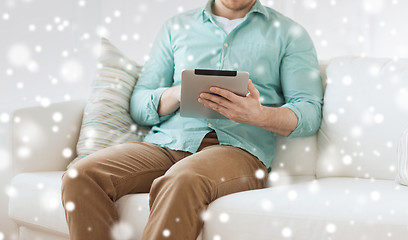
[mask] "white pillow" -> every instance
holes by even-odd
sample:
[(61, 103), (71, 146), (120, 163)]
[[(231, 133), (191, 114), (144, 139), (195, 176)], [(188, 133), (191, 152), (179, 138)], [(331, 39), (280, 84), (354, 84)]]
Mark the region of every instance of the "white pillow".
[(68, 165), (68, 169), (74, 163), (94, 152), (101, 149), (111, 146), (126, 142), (137, 141), (142, 141), (145, 135), (151, 128), (144, 127), (140, 127), (134, 123), (129, 114), (129, 107), (130, 97), (139, 75), (142, 67), (128, 58), (105, 38), (101, 38), (101, 53), (98, 62), (98, 73), (92, 85), (92, 92), (88, 102), (85, 107), (79, 139), (77, 145), (77, 152), (78, 156)]
[(402, 135), (399, 143), (397, 148), (398, 160), (398, 174), (396, 179), (398, 183), (408, 186), (408, 128)]

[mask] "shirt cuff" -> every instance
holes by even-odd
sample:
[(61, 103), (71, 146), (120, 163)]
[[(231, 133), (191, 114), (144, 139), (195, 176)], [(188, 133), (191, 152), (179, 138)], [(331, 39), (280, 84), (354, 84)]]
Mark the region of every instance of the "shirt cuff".
[(160, 117), (158, 113), (158, 109), (161, 97), (163, 93), (167, 88), (160, 88), (153, 90), (150, 97), (151, 97), (150, 101), (148, 104), (147, 109), (149, 118), (149, 122), (152, 122), (153, 124), (154, 125), (166, 120), (171, 116), (171, 114), (164, 116)]
[(295, 114), (298, 120), (297, 123), (297, 127), (286, 137), (290, 138), (294, 138), (300, 136), (303, 129), (302, 128), (302, 124), (303, 118), (302, 120), (302, 115), (301, 111), (293, 104), (291, 103), (287, 103), (283, 105), (280, 107), (284, 107), (289, 109), (293, 111)]

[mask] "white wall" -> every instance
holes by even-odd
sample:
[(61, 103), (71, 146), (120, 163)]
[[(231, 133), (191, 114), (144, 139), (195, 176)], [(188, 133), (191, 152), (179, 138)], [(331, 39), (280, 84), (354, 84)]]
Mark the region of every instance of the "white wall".
[[(178, 12), (205, 5), (206, 0), (123, 0), (119, 1), (99, 0), (73, 0), (69, 1), (41, 0), (5, 0), (0, 3), (0, 175), (0, 239), (15, 239), (15, 227), (7, 216), (7, 188), (10, 177), (9, 172), (11, 161), (8, 156), (8, 133), (9, 115), (14, 109), (34, 105), (46, 106), (50, 103), (87, 97), (96, 67), (95, 50), (101, 34), (105, 34), (115, 44), (137, 62), (143, 63), (154, 37), (163, 21)], [(405, 12), (408, 7), (408, 0), (263, 0), (264, 4), (274, 8), (293, 18), (307, 28), (315, 43), (320, 59), (328, 59), (343, 55), (361, 55), (365, 56), (399, 58), (408, 56), (408, 32), (405, 27), (408, 17)]]

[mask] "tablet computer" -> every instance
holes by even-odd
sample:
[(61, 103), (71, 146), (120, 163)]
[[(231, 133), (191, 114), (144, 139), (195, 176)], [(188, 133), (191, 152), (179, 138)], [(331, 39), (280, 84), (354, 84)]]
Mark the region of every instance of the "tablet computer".
[(210, 87), (214, 86), (229, 90), (240, 96), (246, 96), (249, 78), (249, 73), (244, 71), (215, 70), (195, 69), (187, 69), (182, 71), (181, 90), (180, 116), (184, 117), (203, 118), (217, 118), (221, 119), (226, 117), (212, 109), (206, 107), (202, 104), (197, 101), (201, 92), (206, 92), (210, 93)]

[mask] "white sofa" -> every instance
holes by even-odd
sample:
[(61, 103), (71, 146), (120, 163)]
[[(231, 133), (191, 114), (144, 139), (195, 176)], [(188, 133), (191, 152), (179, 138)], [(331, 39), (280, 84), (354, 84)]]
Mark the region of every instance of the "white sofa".
[[(408, 188), (394, 183), (397, 169), (395, 148), (400, 134), (408, 122), (408, 110), (405, 106), (408, 92), (408, 60), (394, 60), (345, 57), (321, 64), (322, 74), (327, 85), (323, 110), (323, 123), (317, 135), (311, 137), (294, 139), (278, 137), (276, 158), (265, 189), (238, 193), (222, 197), (210, 204), (202, 233), (199, 237), (205, 240), (290, 239), (334, 240), (355, 239), (363, 240), (408, 239)], [(67, 165), (74, 157), (75, 151), (71, 154), (64, 148), (75, 149), (85, 100), (53, 104), (47, 108), (37, 107), (15, 110), (12, 130), (13, 178), (11, 183), (15, 193), (9, 201), (9, 215), (19, 226), (19, 239), (63, 240), (69, 238), (68, 231), (60, 198), (61, 176)], [(139, 239), (148, 217), (148, 194), (130, 194), (116, 201), (121, 221), (130, 225), (123, 225), (123, 231), (131, 232), (134, 239)], [(59, 122), (55, 122), (52, 117), (55, 112), (60, 112), (64, 118)]]

